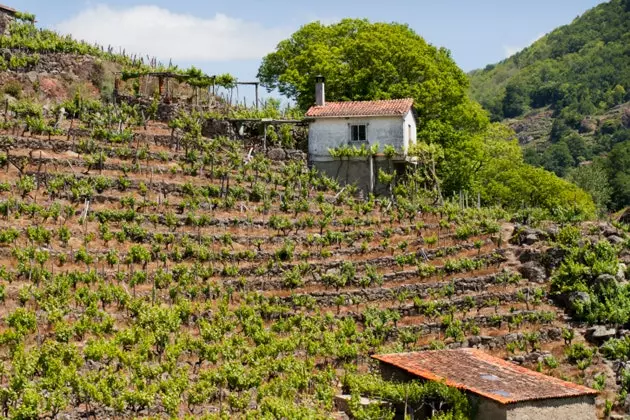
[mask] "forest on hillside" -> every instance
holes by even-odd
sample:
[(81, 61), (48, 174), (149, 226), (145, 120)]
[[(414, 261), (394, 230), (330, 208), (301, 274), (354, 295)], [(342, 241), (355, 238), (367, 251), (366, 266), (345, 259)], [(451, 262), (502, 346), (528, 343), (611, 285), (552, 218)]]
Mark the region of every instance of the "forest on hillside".
[(471, 94), (490, 114), (492, 120), (525, 119), (537, 114), (536, 110), (547, 109), (552, 112), (552, 127), (543, 142), (525, 146), (525, 158), (528, 163), (543, 167), (573, 181), (591, 193), (602, 209), (616, 209), (630, 204), (630, 177), (626, 157), (630, 152), (630, 114), (623, 107), (630, 98), (630, 0), (612, 0), (588, 11), (568, 25), (558, 28), (515, 55), (499, 63), (471, 73)]

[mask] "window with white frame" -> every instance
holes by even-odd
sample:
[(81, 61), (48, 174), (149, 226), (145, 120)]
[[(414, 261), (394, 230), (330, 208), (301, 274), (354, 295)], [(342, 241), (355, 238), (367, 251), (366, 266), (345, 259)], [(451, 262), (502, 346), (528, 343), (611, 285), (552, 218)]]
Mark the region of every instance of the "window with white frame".
[(365, 124), (353, 124), (355, 125), (350, 125), (350, 140), (356, 142), (368, 141), (367, 140), (367, 125)]

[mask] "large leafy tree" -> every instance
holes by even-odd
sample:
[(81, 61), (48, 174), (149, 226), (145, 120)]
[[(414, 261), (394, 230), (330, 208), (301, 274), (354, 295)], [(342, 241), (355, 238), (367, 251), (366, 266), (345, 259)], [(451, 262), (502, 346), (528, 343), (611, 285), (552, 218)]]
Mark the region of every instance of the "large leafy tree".
[(258, 77), (267, 88), (279, 90), (283, 94), (295, 100), (302, 109), (306, 109), (314, 103), (315, 76), (322, 74), (327, 79), (326, 92), (327, 99), (333, 101), (387, 99), (412, 97), (418, 117), (418, 137), (421, 143), (413, 152), (420, 154), (432, 170), (429, 177), (445, 196), (464, 190), (479, 195), (485, 203), (499, 203), (516, 208), (523, 205), (540, 206), (548, 209), (578, 205), (586, 213), (592, 213), (592, 202), (587, 194), (565, 181), (544, 170), (536, 170), (525, 164), (512, 131), (497, 125), (490, 125), (485, 113), (478, 104), (467, 97), (468, 79), (451, 58), (447, 49), (433, 47), (406, 25), (394, 23), (372, 23), (366, 20), (346, 19), (336, 24), (326, 25), (317, 22), (304, 25), (288, 39), (279, 43), (275, 51), (265, 57), (259, 69)]
[(466, 138), (472, 133), (480, 132), (487, 124), (487, 119), (480, 107), (467, 97), (468, 78), (457, 66), (446, 49), (433, 47), (406, 25), (395, 23), (372, 23), (367, 20), (345, 19), (336, 24), (326, 25), (316, 22), (303, 26), (288, 39), (279, 43), (275, 51), (264, 57), (257, 76), (268, 89), (277, 89), (283, 94), (295, 100), (302, 109), (306, 109), (314, 103), (314, 79), (320, 74), (326, 77), (326, 97), (331, 101), (354, 100), (389, 99), (410, 97), (414, 99), (419, 122), (418, 130), (421, 139), (450, 146)]

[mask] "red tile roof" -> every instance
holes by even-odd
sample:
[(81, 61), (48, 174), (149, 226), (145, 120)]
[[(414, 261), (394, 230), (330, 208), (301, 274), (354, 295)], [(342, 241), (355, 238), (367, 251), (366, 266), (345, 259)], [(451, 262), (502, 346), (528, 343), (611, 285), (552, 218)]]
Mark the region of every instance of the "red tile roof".
[(316, 118), (327, 117), (358, 117), (381, 116), (403, 116), (413, 107), (413, 99), (408, 98), (406, 99), (383, 100), (369, 101), (329, 102), (322, 106), (313, 106), (306, 112), (306, 117)]
[(372, 357), (413, 374), (429, 380), (442, 381), (447, 385), (474, 393), (503, 404), (507, 404), (525, 401), (555, 398), (563, 398), (598, 394), (595, 390), (545, 375), (486, 354), (482, 350), (468, 348), (464, 349), (427, 351), (421, 352), (378, 355)]

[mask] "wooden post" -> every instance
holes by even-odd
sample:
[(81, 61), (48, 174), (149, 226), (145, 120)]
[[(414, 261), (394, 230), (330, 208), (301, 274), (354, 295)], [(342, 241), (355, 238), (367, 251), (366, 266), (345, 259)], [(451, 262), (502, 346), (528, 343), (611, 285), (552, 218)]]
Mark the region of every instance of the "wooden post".
[(255, 99), (256, 103), (255, 107), (257, 111), (259, 108), (259, 84), (257, 81), (255, 84)]
[(265, 153), (267, 150), (267, 142), (266, 125), (267, 124), (263, 123), (263, 149)]

